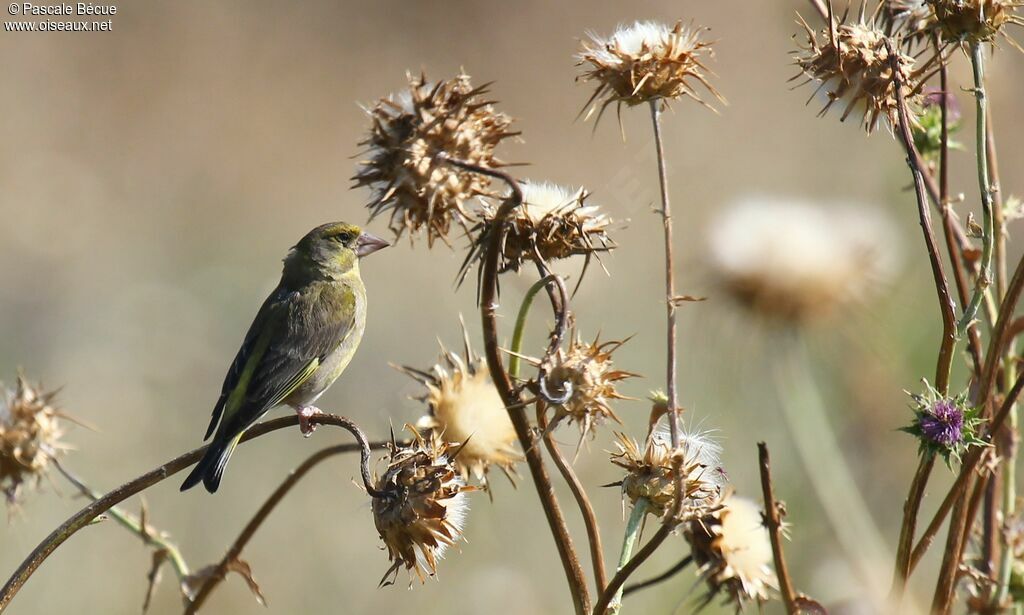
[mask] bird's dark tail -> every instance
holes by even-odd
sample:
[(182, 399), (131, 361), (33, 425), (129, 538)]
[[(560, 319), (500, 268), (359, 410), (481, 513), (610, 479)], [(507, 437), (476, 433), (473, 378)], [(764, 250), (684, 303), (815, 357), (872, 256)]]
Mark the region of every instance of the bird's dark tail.
[(215, 439), (199, 462), (180, 487), (181, 492), (187, 490), (195, 486), (201, 481), (208, 492), (213, 493), (217, 491), (226, 466), (230, 457), (241, 438), (241, 434), (225, 442)]

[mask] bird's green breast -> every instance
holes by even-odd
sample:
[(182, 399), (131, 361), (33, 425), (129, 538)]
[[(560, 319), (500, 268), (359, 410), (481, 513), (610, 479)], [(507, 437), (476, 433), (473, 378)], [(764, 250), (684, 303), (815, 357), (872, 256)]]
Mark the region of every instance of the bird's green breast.
[(322, 358), (316, 371), (287, 398), (286, 403), (293, 406), (312, 404), (341, 375), (352, 359), (361, 340), (365, 328), (367, 303), (365, 288), (356, 270), (353, 275), (345, 276), (341, 279), (311, 284), (303, 294), (303, 302), (308, 312), (310, 334), (316, 335), (318, 331), (335, 329), (329, 325), (341, 319), (349, 320), (351, 324), (339, 339), (331, 341), (335, 349)]

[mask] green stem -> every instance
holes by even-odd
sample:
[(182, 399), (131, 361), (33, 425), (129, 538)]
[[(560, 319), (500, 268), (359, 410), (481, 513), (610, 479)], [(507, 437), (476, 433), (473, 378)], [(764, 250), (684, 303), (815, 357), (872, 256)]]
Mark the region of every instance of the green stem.
[[(635, 503), (627, 522), (624, 534), (623, 543), (617, 570), (621, 570), (629, 561), (640, 535), (648, 508), (648, 502), (646, 498), (638, 498)], [(620, 611), (623, 588), (620, 587), (611, 602), (607, 611), (609, 615), (617, 615)]]
[(511, 352), (509, 363), (509, 374), (514, 381), (519, 378), (520, 360), (519, 354), (521, 350), (525, 327), (529, 311), (536, 296), (550, 281), (546, 276), (533, 284), (528, 290), (524, 297), (517, 315), (510, 348)]
[[(165, 552), (180, 582), (184, 583), (191, 572), (178, 547), (160, 536), (159, 532), (144, 527), (141, 520), (115, 506), (104, 511), (106, 515), (112, 518), (123, 527), (139, 537), (149, 546), (161, 549)], [(54, 460), (54, 465), (65, 478), (70, 482), (84, 495), (94, 502), (102, 498), (103, 494), (95, 491), (61, 465)]]
[(981, 196), (983, 220), (983, 240), (981, 268), (971, 300), (957, 326), (958, 335), (963, 335), (976, 316), (992, 277), (991, 271), (994, 239), (994, 229), (991, 187), (989, 177), (987, 149), (987, 99), (984, 87), (984, 50), (982, 42), (973, 42), (971, 46), (971, 55), (974, 80), (974, 90), (976, 102), (977, 148), (977, 170)]
[(809, 362), (801, 338), (784, 339), (782, 358), (774, 372), (777, 380), (783, 414), (802, 465), (840, 545), (869, 590), (871, 599), (880, 605), (884, 595), (886, 579), (881, 574), (880, 562), (891, 561), (891, 555), (843, 455), (839, 441), (829, 422), (825, 405), (809, 371)]

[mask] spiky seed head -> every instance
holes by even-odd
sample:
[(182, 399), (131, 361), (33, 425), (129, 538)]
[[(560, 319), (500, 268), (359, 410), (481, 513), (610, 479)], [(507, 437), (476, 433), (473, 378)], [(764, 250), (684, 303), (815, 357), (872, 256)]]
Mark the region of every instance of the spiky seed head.
[[(613, 221), (595, 205), (585, 203), (590, 194), (583, 188), (573, 189), (546, 182), (523, 181), (521, 185), (523, 204), (512, 211), (505, 224), (506, 233), (501, 248), (500, 271), (518, 270), (525, 263), (537, 261), (538, 256), (545, 262), (567, 258), (576, 255), (592, 256), (612, 250), (615, 246), (608, 233)], [(499, 203), (489, 201), (480, 222), (471, 233), (476, 237), (473, 248), (464, 268), (482, 257), (491, 233), (497, 230), (494, 219)]]
[(771, 323), (803, 325), (835, 313), (839, 308), (869, 296), (883, 286), (898, 262), (897, 244), (888, 221), (881, 212), (862, 206), (844, 206), (824, 207), (814, 204), (775, 198), (747, 198), (728, 209), (715, 224), (710, 238), (709, 253), (712, 274), (725, 292), (738, 304)]
[(515, 475), (515, 465), (523, 459), (516, 447), (517, 435), (499, 394), (490, 377), (485, 361), (474, 355), (467, 339), (464, 350), (464, 358), (443, 348), (441, 360), (427, 371), (403, 366), (402, 371), (421, 383), (427, 390), (416, 399), (427, 403), (428, 413), (417, 422), (417, 428), (425, 433), (430, 432), (448, 443), (456, 466), (465, 480), (475, 477), (485, 489), (488, 485), (488, 471), (497, 466), (511, 478)]
[(670, 510), (676, 494), (676, 476), (673, 463), (678, 459), (683, 488), (683, 504), (680, 521), (703, 515), (711, 507), (716, 505), (721, 493), (723, 475), (720, 462), (721, 447), (702, 433), (681, 433), (680, 447), (674, 451), (665, 421), (652, 432), (643, 445), (624, 434), (616, 433), (616, 451), (611, 454), (611, 462), (627, 471), (621, 483), (623, 497), (633, 503), (642, 498), (646, 499), (651, 513), (660, 517)]
[(423, 436), (411, 428), (414, 438), (408, 446), (392, 444), (387, 467), (374, 484), (380, 495), (373, 496), (372, 511), (376, 528), (387, 549), (392, 565), (382, 579), (381, 585), (393, 583), (399, 569), (404, 566), (410, 572), (410, 583), (414, 575), (422, 582), (436, 573), (437, 562), (442, 558), (447, 548), (456, 544), (462, 536), (468, 505), (466, 494), (473, 487), (467, 487), (451, 458), (448, 445), (433, 433)]
[(617, 390), (618, 382), (638, 375), (614, 368), (613, 355), (626, 341), (611, 341), (601, 342), (599, 338), (590, 343), (583, 342), (580, 336), (574, 331), (570, 334), (570, 342), (567, 349), (559, 349), (552, 357), (544, 385), (547, 392), (552, 396), (562, 398), (568, 396), (567, 400), (556, 407), (554, 424), (564, 420), (578, 425), (582, 437), (593, 433), (594, 429), (607, 419), (621, 423), (612, 406), (615, 400), (629, 399)]
[(434, 83), (426, 81), (425, 76), (409, 77), (409, 87), (400, 93), (384, 98), (367, 111), (372, 121), (368, 136), (359, 144), (367, 149), (366, 159), (360, 162), (353, 180), (356, 186), (368, 186), (374, 191), (369, 206), (372, 218), (390, 211), (389, 226), (398, 238), (407, 230), (411, 235), (423, 230), (430, 246), (436, 238), (446, 239), (454, 222), (467, 229), (477, 218), (468, 203), (477, 196), (490, 194), (490, 180), (486, 176), (457, 168), (438, 159), (439, 154), (487, 168), (498, 168), (505, 165), (496, 156), (495, 151), (500, 143), (518, 133), (510, 131), (512, 119), (494, 109), (493, 102), (487, 99), (487, 86), (473, 87), (467, 74), (462, 73), (451, 79)]
[(585, 67), (576, 81), (595, 82), (596, 88), (588, 103), (588, 117), (596, 111), (600, 114), (611, 104), (632, 106), (655, 100), (667, 103), (687, 96), (710, 108), (698, 90), (698, 85), (719, 102), (725, 101), (706, 77), (711, 73), (704, 63), (713, 54), (712, 43), (700, 40), (705, 28), (686, 27), (679, 21), (673, 27), (649, 21), (620, 27), (608, 38), (590, 32), (577, 57), (577, 66)]
[[(957, 43), (963, 42), (972, 43), (991, 41), (999, 33), (1006, 35), (1004, 28), (1007, 24), (1024, 25), (1024, 19), (1014, 11), (1024, 3), (1012, 0), (927, 0), (934, 10), (935, 18), (946, 41)], [(1012, 44), (1019, 47), (1013, 40), (1007, 37)]]
[(766, 602), (779, 585), (772, 566), (773, 554), (767, 529), (763, 526), (762, 509), (753, 501), (730, 494), (722, 500), (721, 505), (702, 517), (693, 519), (687, 524), (684, 534), (690, 544), (698, 575), (706, 582), (708, 590), (706, 597), (707, 603), (721, 594), (739, 610), (751, 602)]
[[(801, 18), (799, 22), (805, 30), (807, 42), (794, 52), (795, 63), (802, 72), (792, 79), (806, 78), (805, 83), (814, 84), (815, 94), (824, 93), (825, 104), (819, 115), (823, 116), (836, 104), (842, 109), (840, 119), (844, 121), (855, 112), (861, 113), (863, 129), (870, 135), (884, 118), (891, 132), (898, 120), (898, 103), (886, 33), (873, 19), (834, 24), (817, 32)], [(915, 83), (914, 58), (892, 44), (903, 92), (908, 105), (913, 107), (919, 100), (919, 85)]]
[(56, 392), (45, 392), (42, 387), (31, 384), (23, 375), (18, 375), (15, 388), (11, 389), (0, 383), (0, 491), (5, 495), (9, 505), (15, 505), (23, 487), (37, 485), (48, 472), (51, 460), (67, 447), (59, 441), (64, 432), (60, 419), (65, 416), (52, 404)]

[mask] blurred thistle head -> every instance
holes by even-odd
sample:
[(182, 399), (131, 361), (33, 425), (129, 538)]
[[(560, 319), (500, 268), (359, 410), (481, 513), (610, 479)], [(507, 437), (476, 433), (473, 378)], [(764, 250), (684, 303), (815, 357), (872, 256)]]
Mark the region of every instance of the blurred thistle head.
[(773, 553), (768, 533), (763, 524), (762, 509), (753, 501), (730, 494), (723, 499), (720, 505), (701, 518), (691, 519), (684, 532), (691, 547), (698, 574), (707, 585), (708, 590), (704, 600), (705, 605), (721, 594), (739, 610), (752, 601), (759, 603), (767, 601), (778, 584), (772, 565)]
[(623, 497), (634, 504), (643, 497), (647, 502), (649, 512), (660, 517), (671, 509), (676, 493), (676, 474), (673, 466), (678, 459), (683, 488), (683, 504), (680, 521), (702, 516), (718, 503), (722, 488), (721, 447), (710, 439), (706, 433), (680, 433), (680, 448), (673, 451), (667, 421), (662, 421), (657, 429), (650, 434), (643, 445), (623, 434), (617, 432), (616, 451), (611, 454), (611, 462), (628, 472), (621, 482)]
[(500, 396), (490, 377), (485, 361), (476, 356), (465, 337), (464, 346), (464, 358), (443, 348), (441, 360), (427, 371), (402, 366), (402, 371), (422, 384), (427, 390), (416, 399), (427, 403), (428, 413), (417, 422), (417, 429), (431, 432), (449, 444), (456, 466), (465, 480), (473, 476), (487, 489), (487, 473), (493, 465), (498, 467), (512, 480), (515, 473), (515, 464), (523, 459), (516, 447), (518, 437)]
[(936, 22), (934, 12), (928, 0), (885, 0), (884, 8), (881, 12), (881, 19), (887, 30), (892, 32), (894, 38), (902, 38), (905, 42), (915, 46), (927, 42), (931, 35)]
[(582, 42), (582, 49), (577, 56), (577, 66), (584, 66), (584, 72), (577, 77), (577, 81), (596, 82), (596, 89), (585, 106), (588, 119), (596, 110), (599, 117), (610, 104), (633, 106), (651, 101), (660, 101), (666, 104), (670, 101), (688, 97), (711, 109), (698, 90), (698, 84), (716, 100), (725, 101), (706, 78), (711, 72), (703, 62), (713, 54), (712, 43), (700, 40), (704, 28), (687, 27), (678, 21), (673, 28), (656, 22), (637, 22), (628, 26), (620, 26), (609, 38), (588, 32), (589, 40)]
[(959, 464), (963, 453), (972, 446), (986, 446), (987, 444), (979, 435), (980, 426), (985, 422), (980, 417), (979, 409), (971, 407), (968, 402), (968, 391), (953, 397), (944, 396), (925, 380), (925, 391), (921, 394), (908, 393), (911, 398), (911, 408), (914, 414), (914, 419), (911, 425), (900, 429), (918, 438), (920, 455), (936, 455), (941, 456), (949, 467), (955, 461)]
[[(607, 233), (613, 221), (595, 205), (585, 204), (589, 194), (584, 188), (573, 189), (546, 182), (523, 181), (521, 185), (523, 204), (512, 211), (506, 220), (504, 241), (501, 247), (499, 271), (519, 270), (524, 263), (541, 261), (546, 262), (583, 254), (588, 262), (592, 256), (609, 251), (616, 246)], [(482, 258), (491, 232), (495, 232), (494, 217), (499, 207), (490, 203), (484, 210), (481, 222), (475, 227), (473, 233), (476, 238), (460, 274), (464, 277), (472, 263)]]
[(462, 536), (468, 505), (465, 493), (473, 489), (466, 486), (448, 453), (449, 447), (434, 432), (424, 437), (411, 428), (414, 438), (408, 446), (392, 443), (387, 467), (375, 484), (378, 495), (373, 496), (372, 509), (375, 525), (382, 540), (387, 548), (392, 565), (382, 579), (381, 585), (392, 584), (402, 566), (422, 582), (436, 573), (436, 566), (448, 547), (454, 545)]
[[(862, 127), (870, 134), (877, 128), (880, 120), (885, 119), (890, 130), (898, 123), (898, 102), (890, 56), (890, 40), (876, 19), (877, 12), (868, 19), (861, 13), (859, 21), (847, 23), (846, 14), (840, 22), (830, 24), (819, 32), (813, 29), (798, 14), (799, 22), (805, 30), (807, 41), (794, 52), (795, 62), (801, 72), (790, 80), (807, 79), (799, 85), (816, 83), (814, 92), (808, 102), (821, 93), (825, 96), (825, 104), (818, 116), (824, 116), (836, 103), (842, 108), (840, 120), (844, 121), (856, 111), (862, 115)], [(905, 99), (912, 109), (919, 100), (919, 79), (921, 71), (914, 71), (914, 58), (891, 43)]]
[(1001, 34), (1014, 46), (1020, 49), (1019, 44), (1007, 34), (1004, 28), (1007, 24), (1024, 25), (1024, 18), (1016, 13), (1016, 9), (1024, 4), (1017, 0), (927, 0), (934, 10), (935, 18), (946, 42), (970, 44), (993, 40), (997, 34)]
[(555, 417), (551, 424), (552, 429), (563, 420), (577, 424), (581, 433), (581, 440), (607, 419), (622, 423), (611, 407), (615, 400), (630, 399), (619, 392), (617, 386), (619, 382), (638, 375), (614, 368), (613, 355), (627, 340), (601, 342), (599, 338), (590, 343), (583, 342), (580, 336), (574, 331), (570, 333), (570, 342), (567, 349), (560, 348), (551, 357), (549, 366), (542, 366), (542, 360), (530, 358), (525, 359), (543, 369), (537, 385), (546, 397), (563, 400), (555, 406)]
[(892, 230), (881, 212), (862, 206), (822, 207), (803, 202), (765, 198), (754, 198), (741, 201), (729, 209), (713, 224), (709, 248), (712, 273), (716, 281), (735, 302), (771, 323), (787, 325), (802, 325), (832, 314), (842, 306), (869, 296), (880, 287), (893, 271), (898, 257)]
[(487, 86), (473, 88), (468, 75), (462, 73), (449, 80), (431, 83), (423, 76), (409, 76), (409, 88), (401, 92), (382, 99), (368, 111), (372, 121), (368, 136), (359, 144), (366, 148), (367, 159), (361, 161), (353, 180), (356, 186), (369, 186), (374, 191), (370, 202), (371, 218), (390, 211), (389, 226), (398, 238), (407, 230), (411, 235), (423, 230), (430, 246), (437, 237), (445, 241), (454, 221), (467, 230), (476, 217), (466, 204), (477, 196), (489, 194), (490, 179), (483, 175), (467, 171), (446, 163), (437, 157), (441, 154), (483, 167), (497, 168), (505, 165), (495, 157), (495, 149), (504, 140), (518, 133), (510, 131), (511, 118), (495, 110), (492, 102), (486, 98)]
[(48, 472), (51, 460), (67, 447), (59, 441), (64, 432), (59, 420), (66, 417), (51, 404), (57, 392), (44, 392), (41, 387), (32, 385), (20, 374), (13, 390), (0, 383), (0, 493), (4, 494), (9, 505), (14, 505), (23, 487), (37, 485)]

